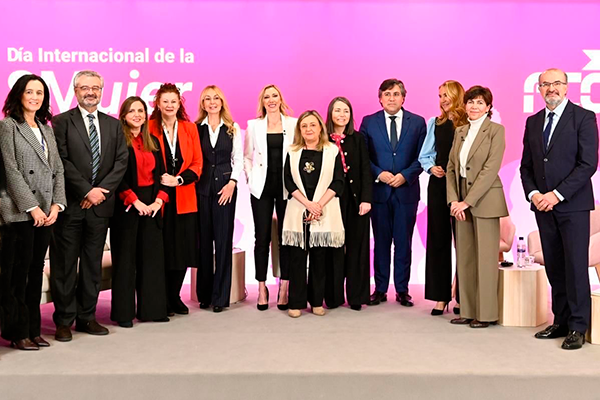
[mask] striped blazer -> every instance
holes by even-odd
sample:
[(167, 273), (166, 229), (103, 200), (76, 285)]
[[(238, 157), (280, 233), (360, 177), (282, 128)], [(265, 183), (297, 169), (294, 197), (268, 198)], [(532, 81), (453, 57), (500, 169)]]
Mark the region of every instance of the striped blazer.
[(65, 192), (64, 169), (57, 147), (53, 131), (49, 125), (44, 125), (38, 122), (43, 138), (48, 147), (48, 158), (46, 158), (41, 144), (36, 137), (27, 122), (19, 123), (10, 116), (0, 121), (0, 148), (4, 161), (7, 184), (7, 195), (0, 203), (0, 215), (6, 223), (27, 221), (32, 219), (28, 210), (39, 206), (46, 215), (48, 215), (52, 204), (67, 205)]

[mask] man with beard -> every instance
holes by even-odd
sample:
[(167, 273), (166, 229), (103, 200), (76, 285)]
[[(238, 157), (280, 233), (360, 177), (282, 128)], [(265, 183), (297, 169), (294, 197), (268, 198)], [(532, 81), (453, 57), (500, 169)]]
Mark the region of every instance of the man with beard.
[(552, 287), (552, 308), (555, 322), (534, 336), (539, 339), (565, 338), (562, 344), (562, 349), (580, 349), (585, 341), (585, 333), (589, 326), (591, 304), (589, 274), (589, 252), (590, 210), (594, 209), (594, 199), (591, 178), (596, 171), (598, 163), (598, 129), (595, 114), (574, 104), (567, 99), (568, 81), (564, 71), (552, 68), (540, 74), (538, 83), (540, 92), (546, 103), (545, 108), (527, 119), (523, 142), (524, 146), (520, 170), (525, 194), (530, 202), (538, 224), (547, 275)]
[(103, 250), (110, 218), (113, 213), (116, 190), (124, 175), (127, 165), (128, 152), (120, 121), (97, 110), (104, 84), (102, 77), (95, 71), (81, 71), (75, 75), (73, 83), (78, 106), (53, 118), (53, 126), (59, 152), (64, 165), (68, 207), (60, 214), (56, 223), (50, 249), (51, 273), (51, 289), (55, 310), (53, 318), (57, 327), (55, 339), (64, 342), (72, 340), (71, 325), (76, 321), (76, 330), (94, 335), (107, 335), (109, 330), (97, 323), (95, 316), (96, 306), (101, 282)]

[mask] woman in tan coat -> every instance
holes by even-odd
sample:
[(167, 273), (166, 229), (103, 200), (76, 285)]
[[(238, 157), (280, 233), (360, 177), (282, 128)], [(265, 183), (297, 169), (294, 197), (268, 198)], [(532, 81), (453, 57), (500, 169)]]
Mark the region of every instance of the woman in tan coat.
[(447, 200), (451, 208), (451, 214), (457, 219), (457, 259), (458, 277), (461, 287), (461, 316), (450, 321), (454, 324), (468, 324), (473, 328), (485, 328), (498, 321), (498, 268), (497, 255), (499, 251), (499, 218), (508, 215), (502, 183), (498, 175), (505, 148), (505, 130), (503, 126), (490, 121), (493, 97), (490, 89), (475, 85), (465, 93), (464, 100), (469, 124), (457, 128), (447, 167)]

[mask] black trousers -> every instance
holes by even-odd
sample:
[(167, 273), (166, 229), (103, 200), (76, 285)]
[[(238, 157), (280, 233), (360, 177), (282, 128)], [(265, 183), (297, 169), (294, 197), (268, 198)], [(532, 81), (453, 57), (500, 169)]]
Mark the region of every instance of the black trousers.
[(275, 208), (277, 219), (279, 246), (280, 279), (285, 280), (289, 280), (289, 258), (287, 246), (282, 246), (282, 230), (287, 202), (283, 197), (283, 188), (281, 172), (268, 170), (266, 183), (261, 196), (259, 200), (251, 194), (251, 204), (255, 228), (255, 246), (254, 250), (255, 270), (255, 277), (258, 282), (266, 282), (269, 256), (269, 247), (271, 243), (271, 234), (273, 210)]
[(33, 221), (11, 223), (8, 234), (14, 237), (12, 245), (10, 241), (3, 244), (11, 247), (3, 247), (2, 277), (3, 309), (5, 314), (2, 329), (2, 338), (13, 341), (20, 340), (28, 337), (33, 338), (39, 336), (41, 325), (40, 304), (45, 254), (48, 248), (53, 227), (34, 227)]
[(60, 213), (56, 223), (50, 244), (51, 273), (50, 278), (52, 296), (55, 308), (53, 319), (56, 325), (71, 326), (76, 319), (83, 322), (94, 320), (102, 275), (102, 258), (110, 218), (99, 217), (94, 213), (93, 208), (85, 210), (76, 204), (68, 207), (65, 211)]
[(539, 229), (547, 276), (552, 288), (552, 308), (555, 324), (568, 326), (570, 330), (576, 330), (584, 334), (589, 327), (591, 312), (591, 304), (589, 274), (589, 247), (590, 211), (584, 211), (563, 213), (555, 211), (547, 212), (541, 212), (535, 211), (535, 216)]
[(370, 218), (369, 214), (360, 216), (348, 184), (346, 183), (341, 199), (342, 215), (346, 232), (345, 241), (344, 274), (346, 278), (346, 294), (348, 305), (356, 305), (367, 304), (369, 300), (370, 282)]
[(231, 202), (221, 206), (218, 202), (220, 196), (213, 187), (209, 196), (198, 195), (198, 213), (200, 244), (199, 267), (197, 277), (197, 296), (200, 303), (212, 304), (213, 306), (228, 307), (230, 302), (233, 240), (237, 188), (235, 189)]
[[(452, 283), (452, 258), (451, 254), (452, 240), (455, 230), (455, 220), (450, 215), (450, 210), (446, 200), (446, 179), (436, 177), (432, 175), (429, 180), (428, 189), (427, 220), (426, 259), (425, 288), (425, 298), (432, 301), (449, 302), (452, 297), (451, 293)], [(456, 301), (459, 302), (458, 286), (457, 284)]]
[[(343, 271), (343, 261), (344, 257), (343, 248), (321, 247), (313, 247), (306, 249), (287, 245), (290, 259), (289, 309), (302, 309), (307, 307), (307, 301), (313, 307), (322, 307), (326, 291), (326, 281), (328, 264), (335, 265), (334, 269)], [(310, 256), (310, 263), (308, 267), (308, 277), (307, 274), (307, 256)], [(310, 236), (310, 231), (306, 235), (306, 243), (308, 244)], [(326, 304), (330, 307), (336, 306), (340, 304)], [(343, 292), (342, 294), (342, 304), (343, 302)], [(328, 296), (333, 295), (329, 292)]]
[[(157, 223), (161, 216), (160, 210), (155, 217), (147, 216), (141, 216), (133, 206), (129, 212), (117, 213), (111, 222), (112, 285), (111, 308), (111, 320), (119, 322), (131, 321), (136, 317), (140, 320), (153, 320), (165, 318), (167, 314), (167, 306), (163, 240), (162, 232)], [(151, 204), (154, 200), (152, 187), (139, 188), (136, 192), (140, 201), (146, 204)], [(137, 294), (137, 313), (136, 310), (136, 292)]]

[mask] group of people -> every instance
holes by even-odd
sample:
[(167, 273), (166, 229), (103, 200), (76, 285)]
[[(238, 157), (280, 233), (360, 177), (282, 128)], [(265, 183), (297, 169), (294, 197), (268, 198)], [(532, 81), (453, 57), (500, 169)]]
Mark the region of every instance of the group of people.
[[(488, 87), (474, 86), (467, 90), (457, 81), (445, 81), (439, 88), (440, 115), (428, 120), (403, 108), (407, 92), (402, 80), (383, 80), (377, 96), (383, 109), (364, 118), (357, 132), (350, 100), (338, 96), (329, 103), (325, 120), (315, 109), (303, 112), (296, 120), (277, 85), (266, 85), (259, 94), (257, 118), (248, 121), (245, 140), (231, 114), (225, 95), (216, 85), (207, 86), (201, 93), (197, 120), (191, 122), (178, 88), (169, 82), (159, 86), (150, 116), (145, 101), (133, 95), (122, 103), (118, 120), (97, 110), (105, 81), (96, 71), (80, 71), (72, 80), (78, 106), (53, 118), (48, 87), (41, 77), (31, 74), (22, 76), (9, 91), (3, 110), (5, 117), (0, 123), (0, 324), (1, 335), (19, 350), (34, 350), (51, 345), (40, 334), (40, 301), (45, 252), (50, 247), (51, 281), (56, 341), (71, 341), (71, 328), (94, 335), (106, 335), (110, 331), (96, 321), (95, 312), (100, 287), (102, 255), (109, 225), (112, 259), (111, 319), (123, 328), (132, 328), (134, 320), (168, 322), (171, 316), (190, 312), (179, 296), (188, 266), (198, 268), (196, 289), (200, 308), (221, 312), (230, 305), (233, 237), (238, 180), (245, 171), (255, 227), (254, 257), (258, 287), (257, 310), (269, 308), (269, 292), (266, 284), (270, 246), (278, 246), (279, 282), (276, 307), (296, 319), (309, 304), (313, 314), (320, 315), (347, 302), (353, 311), (386, 302), (393, 254), (395, 300), (405, 307), (414, 306), (408, 285), (412, 260), (411, 244), (420, 196), (419, 176), (424, 170), (429, 174), (425, 298), (436, 302), (431, 314), (441, 316), (455, 294), (454, 323), (482, 329), (498, 322), (498, 279), (499, 217), (509, 215), (499, 174), (505, 147), (505, 127), (491, 121), (493, 97)], [(597, 167), (598, 131), (594, 114), (567, 101), (567, 74), (551, 68), (540, 75), (539, 88), (547, 107), (527, 120), (521, 169), (524, 190), (538, 221), (553, 298), (554, 324), (535, 335), (539, 338), (565, 337), (563, 349), (581, 348), (590, 318), (588, 264), (589, 212), (594, 206), (591, 178)], [(375, 291), (370, 295), (369, 220), (373, 227)], [(451, 255), (453, 236), (456, 247), (457, 276), (453, 280)], [(272, 218), (276, 214), (278, 243), (271, 243)]]

